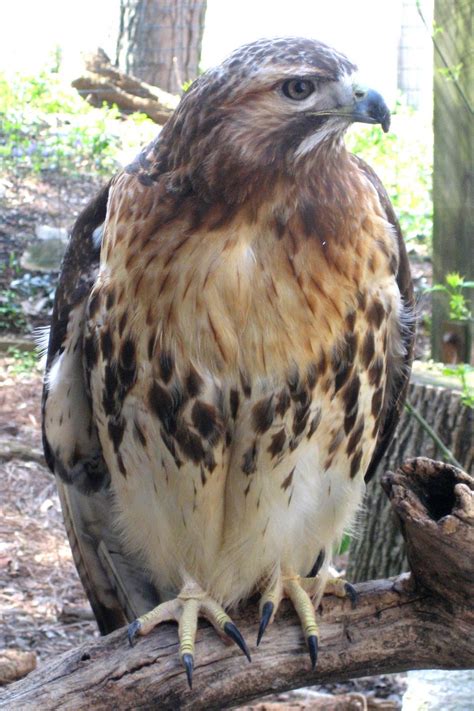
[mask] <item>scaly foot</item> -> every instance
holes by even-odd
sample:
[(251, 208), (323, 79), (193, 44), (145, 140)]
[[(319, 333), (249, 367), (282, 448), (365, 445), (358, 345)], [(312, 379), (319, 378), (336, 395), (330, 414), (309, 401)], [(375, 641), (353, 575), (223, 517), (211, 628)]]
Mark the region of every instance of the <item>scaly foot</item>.
[(356, 606), (358, 595), (356, 590), (353, 585), (342, 578), (338, 577), (330, 577), (325, 581), (324, 595), (334, 595), (340, 598), (349, 598), (352, 604), (352, 608)]
[(155, 627), (163, 622), (170, 621), (178, 622), (178, 634), (180, 646), (180, 655), (187, 677), (191, 689), (194, 664), (194, 650), (197, 625), (199, 616), (208, 620), (220, 635), (225, 635), (236, 643), (251, 662), (251, 657), (245, 641), (240, 632), (222, 607), (207, 594), (195, 583), (188, 582), (175, 599), (162, 603), (149, 612), (136, 619), (128, 626), (128, 639), (132, 647), (137, 636), (145, 636)]
[(257, 646), (259, 645), (266, 627), (274, 618), (282, 598), (286, 597), (291, 600), (300, 620), (308, 647), (313, 671), (316, 666), (319, 642), (318, 626), (316, 620), (316, 612), (311, 597), (315, 590), (316, 578), (306, 578), (296, 575), (282, 575), (263, 593), (260, 603), (260, 623), (257, 640)]
[[(260, 624), (257, 639), (257, 646), (259, 645), (266, 628), (273, 620), (283, 597), (287, 597), (291, 600), (300, 620), (305, 636), (313, 670), (316, 666), (319, 643), (319, 635), (315, 608), (312, 601), (320, 587), (321, 582), (317, 575), (313, 577), (303, 577), (296, 575), (280, 575), (268, 588), (262, 595), (260, 603)], [(326, 580), (323, 594), (333, 594), (341, 598), (349, 597), (354, 607), (357, 600), (357, 593), (354, 587), (342, 578), (331, 577)]]

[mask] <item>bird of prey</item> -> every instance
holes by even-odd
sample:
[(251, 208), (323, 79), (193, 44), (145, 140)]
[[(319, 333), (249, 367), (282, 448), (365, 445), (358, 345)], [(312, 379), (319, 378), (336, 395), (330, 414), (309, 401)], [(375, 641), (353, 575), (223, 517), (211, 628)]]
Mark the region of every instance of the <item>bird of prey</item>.
[(236, 604), (260, 593), (259, 641), (285, 595), (293, 602), (302, 624), (313, 665), (319, 648), (315, 605), (324, 591), (352, 594), (352, 588), (328, 577), (332, 551), (356, 513), (365, 488), (392, 436), (404, 400), (413, 352), (412, 287), (402, 235), (386, 192), (372, 169), (345, 149), (344, 133), (352, 122), (377, 123), (387, 132), (391, 116), (380, 94), (355, 82), (355, 66), (343, 55), (314, 39), (284, 38), (251, 42), (194, 81), (158, 137), (91, 202), (74, 225), (55, 300), (44, 392), (44, 446), (48, 464), (57, 476), (66, 524), (77, 567), (103, 632), (128, 622), (131, 642), (165, 620), (178, 620), (181, 658), (191, 683), (195, 631), (200, 615), (234, 640), (249, 657), (248, 647), (229, 615)]

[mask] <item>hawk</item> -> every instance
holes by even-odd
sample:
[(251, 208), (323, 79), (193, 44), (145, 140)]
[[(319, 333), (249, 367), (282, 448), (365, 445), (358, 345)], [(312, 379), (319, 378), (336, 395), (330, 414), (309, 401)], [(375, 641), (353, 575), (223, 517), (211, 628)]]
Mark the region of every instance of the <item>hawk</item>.
[(56, 475), (74, 559), (103, 633), (129, 622), (130, 642), (165, 620), (179, 621), (180, 654), (191, 684), (195, 632), (199, 615), (208, 619), (218, 631), (232, 637), (250, 659), (248, 647), (228, 613), (236, 604), (259, 592), (261, 621), (257, 641), (274, 617), (283, 596), (290, 597), (300, 618), (314, 668), (319, 645), (315, 603), (325, 591), (354, 595), (351, 586), (328, 577), (332, 551), (360, 505), (365, 483), (373, 474), (395, 428), (405, 396), (413, 351), (412, 289), (407, 256), (398, 224), (385, 190), (371, 168), (345, 149), (344, 133), (352, 122), (379, 124), (387, 132), (391, 116), (380, 94), (355, 82), (355, 67), (344, 55), (311, 39), (287, 38), (249, 43), (195, 81), (158, 137), (89, 204), (75, 224), (64, 261), (53, 314), (44, 391), (44, 446), (47, 462)]

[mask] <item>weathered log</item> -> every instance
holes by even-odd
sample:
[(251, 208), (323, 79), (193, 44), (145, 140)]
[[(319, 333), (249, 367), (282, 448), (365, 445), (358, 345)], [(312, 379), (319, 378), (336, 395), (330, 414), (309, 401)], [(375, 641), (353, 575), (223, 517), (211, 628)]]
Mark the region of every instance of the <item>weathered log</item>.
[(168, 93), (157, 87), (147, 84), (132, 76), (122, 73), (112, 66), (108, 57), (104, 51), (99, 48), (96, 53), (85, 56), (86, 73), (72, 82), (72, 86), (92, 105), (98, 107), (102, 106), (104, 102), (116, 106), (124, 113), (141, 112), (160, 125), (164, 124), (171, 115), (179, 102), (179, 97)]
[(44, 466), (45, 464), (44, 455), (42, 450), (22, 444), (21, 442), (11, 439), (0, 438), (0, 461), (10, 461), (14, 459), (25, 461), (33, 461)]
[[(404, 541), (392, 508), (380, 486), (380, 476), (386, 471), (396, 469), (404, 459), (419, 455), (437, 459), (444, 455), (429, 434), (410, 412), (404, 411), (394, 436), (378, 469), (378, 473), (368, 485), (358, 523), (357, 533), (351, 540), (346, 576), (352, 583), (397, 575), (408, 570)], [(422, 416), (465, 471), (472, 471), (474, 463), (474, 409), (462, 404), (461, 393), (455, 389), (452, 379), (435, 376), (419, 364), (415, 365), (408, 393), (407, 400)]]
[[(384, 485), (404, 532), (411, 572), (394, 579), (363, 583), (358, 586), (359, 600), (354, 609), (348, 600), (324, 597), (320, 612), (320, 653), (316, 671), (312, 672), (299, 624), (292, 609), (285, 603), (259, 648), (252, 650), (253, 661), (249, 665), (235, 646), (225, 646), (210, 627), (201, 627), (198, 636), (193, 690), (189, 691), (178, 655), (176, 628), (165, 624), (131, 648), (127, 647), (125, 630), (119, 630), (100, 640), (94, 640), (45, 664), (25, 679), (10, 686), (0, 700), (0, 708), (70, 709), (95, 708), (225, 709), (271, 693), (328, 681), (421, 668), (470, 668), (474, 663), (474, 479), (453, 466), (421, 458), (409, 461), (395, 474), (389, 473), (384, 477)], [(250, 643), (256, 632), (257, 613), (255, 605), (249, 605), (235, 620)]]

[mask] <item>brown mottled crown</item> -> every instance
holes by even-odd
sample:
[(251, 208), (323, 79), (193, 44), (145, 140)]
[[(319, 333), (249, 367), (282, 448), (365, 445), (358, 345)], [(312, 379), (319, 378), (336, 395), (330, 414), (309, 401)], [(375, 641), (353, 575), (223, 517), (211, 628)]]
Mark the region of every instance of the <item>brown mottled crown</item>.
[(321, 42), (311, 39), (294, 37), (290, 38), (262, 39), (242, 46), (236, 50), (224, 61), (220, 67), (210, 70), (210, 74), (216, 71), (230, 71), (238, 82), (247, 77), (258, 73), (267, 66), (282, 67), (293, 66), (300, 66), (324, 75), (331, 80), (337, 80), (345, 73), (355, 72), (356, 68), (345, 56)]

